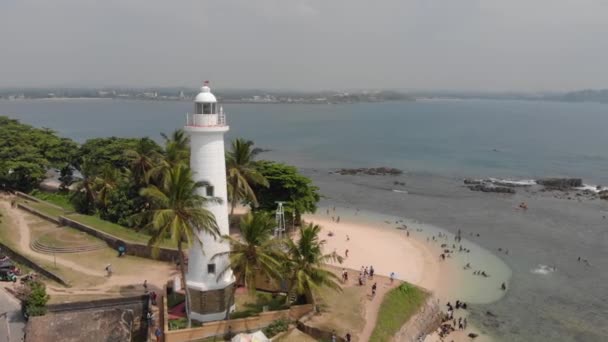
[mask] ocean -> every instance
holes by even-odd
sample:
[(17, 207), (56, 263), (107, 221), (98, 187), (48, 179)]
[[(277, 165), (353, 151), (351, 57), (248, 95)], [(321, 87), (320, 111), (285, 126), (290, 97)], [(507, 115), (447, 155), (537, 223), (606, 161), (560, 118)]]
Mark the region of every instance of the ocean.
[[(585, 103), (578, 104), (553, 102), (474, 100), (422, 100), (413, 102), (396, 102), (329, 105), (229, 104), (224, 106), (231, 129), (227, 138), (242, 137), (255, 141), (257, 147), (272, 150), (261, 157), (282, 160), (300, 167), (321, 189), (323, 196), (321, 205), (326, 207), (355, 208), (432, 225), (453, 233), (460, 229), (470, 242), (483, 248), (470, 254), (473, 267), (487, 267), (489, 273), (509, 275), (509, 289), (500, 301), (472, 300), (470, 320), (483, 331), (502, 341), (608, 341), (608, 298), (605, 293), (608, 277), (608, 201), (588, 200), (568, 195), (520, 190), (514, 195), (488, 194), (470, 191), (462, 186), (462, 177), (492, 177), (522, 180), (554, 176), (580, 177), (589, 185), (608, 185), (608, 105)], [(167, 133), (184, 125), (186, 113), (192, 110), (190, 102), (94, 100), (25, 100), (21, 101), (0, 101), (0, 113), (38, 127), (47, 127), (80, 142), (93, 137), (118, 136), (149, 136), (160, 141), (160, 132)], [(407, 172), (401, 176), (342, 176), (330, 173), (333, 167), (395, 166)], [(406, 183), (398, 192), (394, 191), (394, 181)], [(520, 202), (527, 202), (529, 211), (516, 209)], [(577, 261), (578, 256), (589, 259), (591, 267)], [(493, 253), (492, 259), (483, 257), (484, 253)], [(478, 289), (490, 294), (496, 289)]]
[[(228, 104), (224, 106), (231, 129), (227, 138), (242, 137), (254, 140), (258, 147), (272, 149), (271, 156), (305, 167), (356, 167), (389, 166), (411, 171), (436, 173), (445, 175), (475, 177), (535, 178), (551, 176), (581, 177), (588, 183), (608, 183), (608, 106), (600, 104), (527, 101), (463, 100), (422, 100), (413, 102), (394, 102), (330, 105), (304, 104), (300, 105), (278, 104)], [(192, 112), (191, 102), (92, 100), (48, 100), (0, 101), (0, 113), (39, 127), (47, 127), (80, 142), (92, 137), (117, 136), (147, 136), (160, 139), (159, 132), (169, 132), (184, 125), (186, 112)]]

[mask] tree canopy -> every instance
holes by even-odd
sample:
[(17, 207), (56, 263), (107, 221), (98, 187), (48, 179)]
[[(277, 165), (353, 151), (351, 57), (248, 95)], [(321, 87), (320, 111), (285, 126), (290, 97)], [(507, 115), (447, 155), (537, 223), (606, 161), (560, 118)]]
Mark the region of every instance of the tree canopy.
[(299, 221), (301, 214), (308, 213), (314, 213), (317, 208), (317, 204), (320, 199), (319, 188), (315, 186), (309, 178), (299, 173), (295, 167), (281, 163), (269, 161), (260, 161), (256, 163), (256, 168), (261, 175), (268, 181), (268, 187), (257, 184), (252, 184), (253, 190), (256, 194), (258, 203), (258, 209), (265, 210), (275, 210), (277, 205), (275, 201), (282, 201), (286, 202), (286, 212), (291, 213), (295, 212), (297, 221)]
[(35, 188), (44, 180), (47, 169), (51, 167), (62, 168), (73, 161), (78, 151), (78, 145), (70, 139), (58, 137), (52, 130), (35, 128), (4, 116), (0, 116), (0, 183), (6, 187), (24, 191), (28, 191)]

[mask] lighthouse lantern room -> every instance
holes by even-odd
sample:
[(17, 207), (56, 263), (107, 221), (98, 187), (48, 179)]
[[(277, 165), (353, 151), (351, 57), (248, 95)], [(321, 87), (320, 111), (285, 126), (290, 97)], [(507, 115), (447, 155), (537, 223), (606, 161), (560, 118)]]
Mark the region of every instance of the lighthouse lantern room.
[[(200, 195), (219, 198), (221, 202), (212, 202), (207, 205), (207, 209), (214, 214), (221, 235), (229, 235), (229, 229), (224, 141), (224, 135), (229, 129), (222, 108), (218, 106), (217, 100), (211, 91), (207, 81), (194, 101), (194, 112), (186, 115), (185, 131), (190, 135), (190, 145), (191, 149), (190, 164), (195, 181), (204, 181), (208, 183), (207, 187), (199, 189)], [(221, 272), (229, 266), (229, 259), (227, 255), (219, 256), (214, 258), (215, 254), (229, 251), (230, 247), (227, 242), (203, 232), (198, 232), (202, 244), (196, 240), (190, 248), (186, 280), (191, 296), (191, 318), (201, 321), (223, 320), (227, 312), (234, 310), (231, 294), (235, 279), (231, 271), (226, 272), (220, 277)]]

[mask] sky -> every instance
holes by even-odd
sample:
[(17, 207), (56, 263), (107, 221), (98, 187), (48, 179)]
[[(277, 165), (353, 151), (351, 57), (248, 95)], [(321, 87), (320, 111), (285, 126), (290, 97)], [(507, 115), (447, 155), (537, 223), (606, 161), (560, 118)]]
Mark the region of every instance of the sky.
[(608, 0), (209, 0), (0, 0), (0, 87), (196, 86), (208, 79), (220, 87), (308, 90), (352, 89), (443, 90), (470, 91), (559, 91), (592, 88), (608, 88)]

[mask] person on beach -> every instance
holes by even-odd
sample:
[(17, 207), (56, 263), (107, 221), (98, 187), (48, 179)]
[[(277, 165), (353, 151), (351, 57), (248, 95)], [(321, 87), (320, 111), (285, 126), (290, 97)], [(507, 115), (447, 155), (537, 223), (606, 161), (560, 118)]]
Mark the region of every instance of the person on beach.
[(372, 290), (371, 294), (372, 300), (375, 296), (377, 288), (377, 284), (375, 282), (372, 286), (371, 290)]
[(369, 273), (368, 272), (368, 268), (366, 267), (365, 266), (364, 271), (363, 273), (365, 277), (368, 277)]
[(371, 280), (372, 279), (373, 279), (374, 274), (374, 270), (373, 266), (370, 266), (369, 275)]
[(352, 338), (350, 333), (347, 333), (345, 336), (345, 338), (346, 342), (351, 342)]
[(390, 274), (390, 283), (392, 284), (394, 282), (395, 274), (396, 273), (392, 272)]
[(410, 232), (406, 230), (406, 236), (409, 237), (410, 236)]
[(340, 221), (340, 216), (338, 216), (336, 222), (339, 223)]
[(147, 280), (144, 280), (143, 285), (144, 290), (146, 294), (148, 293), (148, 289)]
[(506, 286), (504, 282), (501, 284), (501, 290), (506, 291)]
[(112, 275), (112, 268), (111, 264), (108, 264), (105, 268), (106, 274), (107, 272), (107, 277), (111, 277)]
[(348, 234), (346, 236), (346, 241), (350, 241), (350, 238)]
[(350, 249), (346, 249), (345, 252), (345, 257), (348, 258), (349, 250)]

